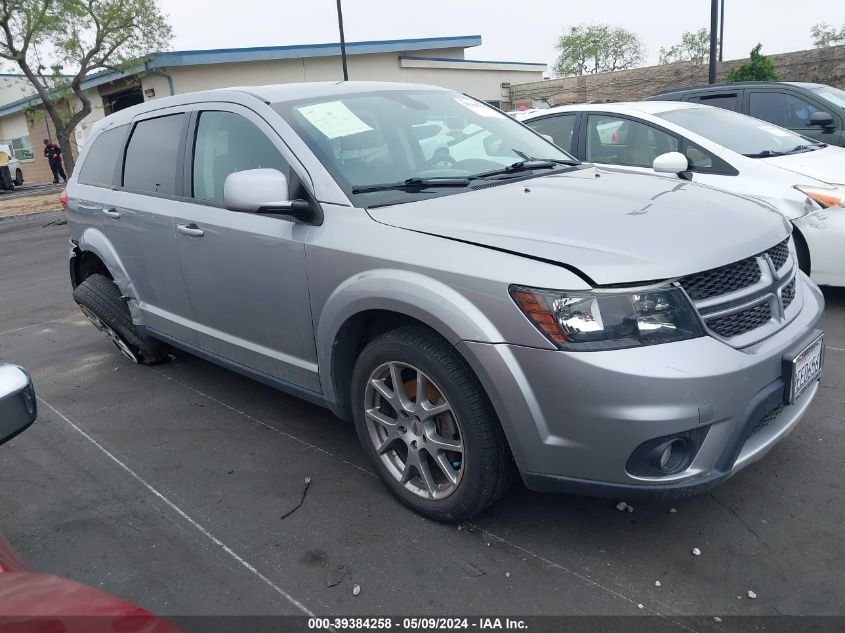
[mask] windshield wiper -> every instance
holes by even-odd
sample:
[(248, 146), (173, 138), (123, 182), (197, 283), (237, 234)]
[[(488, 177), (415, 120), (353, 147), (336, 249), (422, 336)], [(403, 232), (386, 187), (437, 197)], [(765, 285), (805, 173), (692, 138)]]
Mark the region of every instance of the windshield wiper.
[(549, 158), (537, 158), (528, 156), (516, 150), (513, 150), (518, 154), (524, 158), (503, 168), (482, 173), (471, 176), (472, 179), (481, 178), (485, 178), (521, 172), (530, 171), (537, 169), (550, 169), (559, 165), (576, 166), (580, 164), (578, 161)]
[(352, 193), (356, 194), (373, 192), (394, 190), (413, 189), (423, 189), (437, 187), (465, 187), (470, 185), (470, 178), (454, 177), (437, 177), (423, 178), (415, 177), (399, 182), (376, 184), (357, 187), (352, 189)]
[(764, 150), (758, 153), (743, 154), (744, 156), (752, 158), (765, 158), (774, 157), (806, 152), (813, 151), (827, 147), (827, 144), (820, 142), (816, 143), (806, 144), (800, 144), (787, 151)]
[(782, 156), (786, 154), (786, 152), (771, 150), (767, 149), (757, 153), (747, 153), (742, 155), (751, 158), (764, 158)]

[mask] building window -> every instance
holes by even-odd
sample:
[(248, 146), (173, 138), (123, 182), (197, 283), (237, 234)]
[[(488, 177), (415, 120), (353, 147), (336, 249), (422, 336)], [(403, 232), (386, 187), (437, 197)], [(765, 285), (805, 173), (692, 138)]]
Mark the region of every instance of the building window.
[(0, 144), (8, 145), (11, 149), (14, 158), (20, 160), (29, 160), (33, 159), (33, 153), (30, 138), (27, 136), (9, 140), (0, 141)]

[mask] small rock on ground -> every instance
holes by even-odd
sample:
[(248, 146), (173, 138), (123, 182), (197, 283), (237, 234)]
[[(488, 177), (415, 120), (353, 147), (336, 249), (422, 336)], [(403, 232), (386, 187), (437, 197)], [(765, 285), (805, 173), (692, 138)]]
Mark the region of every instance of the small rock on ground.
[(699, 548), (695, 547), (692, 550), (692, 554), (695, 556), (699, 556), (701, 555), (701, 551)]
[(360, 594), (361, 590), (360, 586), (357, 584), (355, 584), (353, 588), (352, 592), (354, 596), (358, 596)]

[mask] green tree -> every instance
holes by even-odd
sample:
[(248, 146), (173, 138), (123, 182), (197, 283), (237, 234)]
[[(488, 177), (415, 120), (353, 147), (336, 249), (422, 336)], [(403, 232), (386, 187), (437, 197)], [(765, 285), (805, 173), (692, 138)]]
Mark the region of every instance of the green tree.
[(742, 65), (731, 70), (726, 77), (726, 81), (730, 83), (746, 81), (777, 81), (777, 75), (773, 64), (768, 58), (760, 53), (762, 46), (763, 45), (759, 44), (751, 50), (750, 57), (750, 61)]
[(811, 29), (811, 34), (814, 46), (821, 48), (843, 44), (845, 44), (845, 24), (840, 28), (833, 27), (826, 23), (820, 23), (815, 25)]
[(703, 28), (694, 32), (687, 32), (683, 33), (680, 44), (675, 45), (667, 49), (662, 47), (659, 49), (659, 63), (664, 64), (683, 61), (691, 61), (697, 64), (704, 64), (709, 60), (710, 38), (709, 29)]
[[(0, 0), (0, 59), (16, 65), (32, 85), (54, 125), (69, 175), (74, 166), (69, 138), (76, 127), (92, 110), (90, 100), (81, 87), (86, 78), (95, 72), (125, 69), (151, 51), (164, 49), (169, 43), (172, 31), (156, 0)], [(48, 77), (43, 73), (49, 69)]]
[(642, 63), (645, 58), (646, 50), (639, 37), (635, 34), (624, 29), (606, 24), (581, 25), (569, 28), (567, 32), (559, 38), (556, 45), (559, 55), (554, 67), (555, 74), (561, 76), (588, 74), (632, 68)]

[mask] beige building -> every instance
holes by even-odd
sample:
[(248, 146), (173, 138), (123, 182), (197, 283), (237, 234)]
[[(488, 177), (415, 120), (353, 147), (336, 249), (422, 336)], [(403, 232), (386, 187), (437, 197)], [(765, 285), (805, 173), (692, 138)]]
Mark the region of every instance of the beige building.
[[(83, 145), (94, 122), (110, 113), (136, 104), (175, 94), (227, 87), (315, 81), (334, 81), (343, 79), (339, 43), (153, 53), (143, 64), (125, 73), (104, 73), (90, 77), (82, 84), (94, 110), (76, 130), (76, 144)], [(547, 66), (542, 63), (466, 59), (465, 50), (482, 44), (481, 35), (355, 42), (347, 43), (348, 68), (350, 80), (374, 80), (433, 84), (462, 92), (495, 105), (509, 100), (509, 85), (542, 80)], [(22, 161), (25, 179), (31, 182), (45, 181), (51, 178), (45, 159), (41, 158), (41, 139), (56, 136), (35, 99), (26, 92), (27, 84), (10, 79), (6, 89), (0, 81), (0, 142), (8, 142)]]

